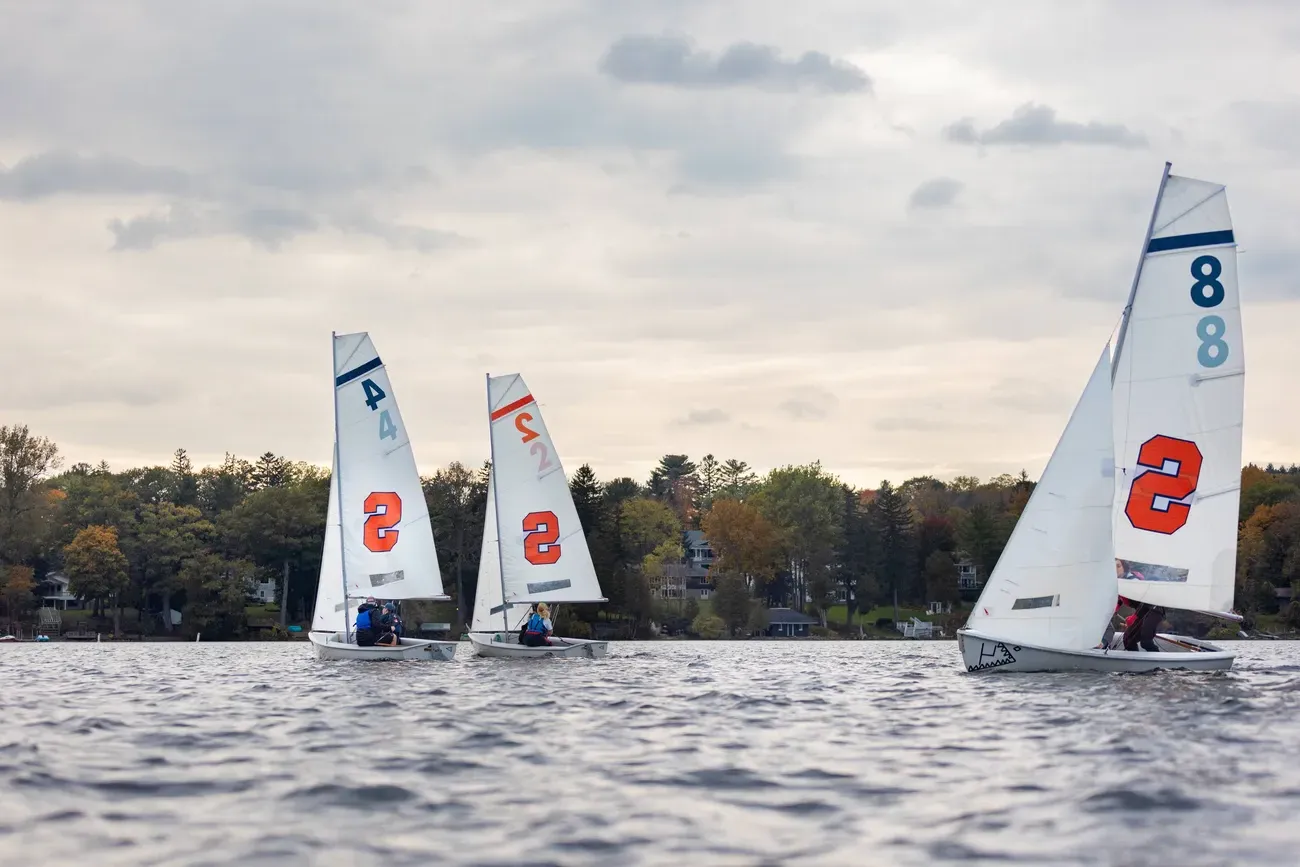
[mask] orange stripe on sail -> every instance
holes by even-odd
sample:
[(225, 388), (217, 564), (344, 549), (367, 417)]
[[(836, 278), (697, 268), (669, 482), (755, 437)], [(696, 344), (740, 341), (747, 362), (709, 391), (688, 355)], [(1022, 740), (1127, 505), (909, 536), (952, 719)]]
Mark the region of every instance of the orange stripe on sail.
[(495, 421), (533, 402), (532, 394), (529, 394), (491, 413), (490, 420)]

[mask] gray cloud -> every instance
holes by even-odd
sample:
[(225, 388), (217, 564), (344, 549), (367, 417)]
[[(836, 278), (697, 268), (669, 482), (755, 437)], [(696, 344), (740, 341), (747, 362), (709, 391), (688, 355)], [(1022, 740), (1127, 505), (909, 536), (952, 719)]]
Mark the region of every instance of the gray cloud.
[(709, 52), (697, 49), (687, 36), (666, 35), (626, 35), (612, 44), (599, 63), (599, 71), (624, 83), (653, 84), (692, 88), (752, 87), (771, 90), (791, 91), (804, 88), (835, 94), (871, 92), (872, 82), (864, 71), (854, 65), (815, 51), (808, 51), (796, 60), (784, 60), (776, 47), (745, 42), (732, 44), (716, 57)]
[(301, 209), (266, 207), (234, 208), (196, 208), (177, 203), (164, 210), (138, 216), (125, 220), (114, 218), (106, 224), (115, 237), (113, 251), (147, 251), (164, 242), (222, 235), (232, 235), (242, 237), (271, 252), (276, 252), (295, 237), (327, 228), (383, 240), (393, 249), (409, 249), (424, 254), (472, 244), (469, 240), (455, 233), (383, 221), (364, 213), (343, 216), (317, 215)]
[(689, 411), (686, 416), (677, 420), (676, 424), (686, 426), (705, 426), (723, 424), (731, 420), (730, 414), (719, 408), (709, 408), (707, 409)]
[(787, 399), (778, 404), (777, 411), (793, 420), (807, 420), (816, 421), (825, 419), (839, 406), (838, 398), (832, 393), (820, 388), (811, 387), (800, 389), (798, 394)]
[(951, 430), (957, 425), (952, 419), (910, 416), (885, 416), (871, 420), (871, 427), (880, 432), (924, 433)]
[(1078, 382), (1051, 382), (1029, 377), (1008, 377), (995, 382), (989, 392), (990, 403), (1019, 413), (1036, 414), (1055, 414), (1063, 411), (1067, 412), (1077, 398), (1090, 371), (1081, 371), (1081, 377)]
[(195, 182), (188, 174), (174, 169), (146, 166), (132, 160), (111, 156), (84, 156), (67, 151), (58, 150), (36, 154), (22, 159), (9, 169), (0, 166), (0, 199), (33, 201), (61, 194), (115, 195), (152, 194), (184, 195), (195, 190)]
[(921, 209), (931, 209), (948, 207), (954, 203), (963, 186), (961, 182), (951, 178), (939, 177), (921, 183), (912, 193), (909, 199), (909, 207)]
[(1058, 120), (1056, 110), (1048, 106), (1026, 103), (1015, 110), (1011, 117), (983, 131), (978, 130), (972, 118), (963, 118), (946, 127), (942, 133), (948, 141), (962, 144), (1050, 146), (1069, 144), (1112, 146), (1120, 148), (1145, 148), (1148, 143), (1145, 135), (1129, 130), (1125, 125), (1092, 121), (1086, 123)]

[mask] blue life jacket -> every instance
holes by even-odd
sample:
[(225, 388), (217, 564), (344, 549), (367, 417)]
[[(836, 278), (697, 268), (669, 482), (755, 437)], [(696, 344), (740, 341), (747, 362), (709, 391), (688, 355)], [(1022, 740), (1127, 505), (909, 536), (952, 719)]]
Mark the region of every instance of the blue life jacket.
[(526, 629), (527, 633), (534, 633), (541, 634), (545, 632), (545, 627), (542, 616), (535, 612), (530, 617)]
[(360, 630), (368, 630), (372, 628), (371, 619), (371, 611), (368, 609), (358, 613), (355, 625), (355, 629)]

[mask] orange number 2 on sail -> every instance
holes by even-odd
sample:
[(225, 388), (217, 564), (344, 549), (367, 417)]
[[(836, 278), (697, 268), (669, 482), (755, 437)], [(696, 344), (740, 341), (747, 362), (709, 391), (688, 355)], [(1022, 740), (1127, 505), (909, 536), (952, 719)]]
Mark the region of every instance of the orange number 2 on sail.
[(558, 542), (559, 538), (558, 518), (552, 511), (539, 511), (527, 514), (523, 520), (523, 529), (527, 535), (524, 538), (525, 559), (532, 565), (550, 565), (555, 563), (561, 558), (561, 546)]
[[(1193, 441), (1158, 435), (1143, 443), (1139, 451), (1137, 465), (1148, 468), (1134, 479), (1124, 510), (1131, 524), (1138, 529), (1171, 536), (1186, 524), (1192, 505), (1179, 502), (1194, 493), (1197, 487), (1204, 457)], [(1172, 471), (1165, 471), (1164, 466), (1170, 462), (1176, 464)]]
[(399, 495), (394, 492), (373, 492), (364, 500), (364, 512), (369, 516), (364, 525), (363, 541), (366, 548), (374, 553), (384, 553), (392, 550), (397, 543), (400, 531), (396, 528), (402, 518), (402, 504)]

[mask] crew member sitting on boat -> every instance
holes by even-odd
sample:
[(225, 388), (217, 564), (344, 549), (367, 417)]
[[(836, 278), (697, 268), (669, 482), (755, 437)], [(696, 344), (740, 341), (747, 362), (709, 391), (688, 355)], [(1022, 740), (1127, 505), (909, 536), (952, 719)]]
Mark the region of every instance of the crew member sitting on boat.
[[(396, 617), (387, 603), (378, 615), (378, 624), (376, 630), (377, 636), (374, 643), (378, 646), (396, 646), (400, 642), (396, 629)], [(372, 611), (372, 622), (374, 622), (374, 615)]]
[(549, 639), (553, 629), (553, 624), (549, 617), (549, 608), (545, 602), (537, 604), (536, 610), (530, 616), (523, 635), (523, 645), (532, 647), (545, 646), (552, 644)]
[(380, 612), (377, 602), (374, 597), (368, 597), (358, 608), (358, 613), (355, 624), (355, 629), (357, 645), (362, 647), (375, 646), (378, 630), (377, 619)]
[(1126, 626), (1123, 636), (1124, 650), (1135, 651), (1140, 647), (1147, 652), (1161, 652), (1154, 640), (1157, 631), (1165, 615), (1165, 610), (1147, 603), (1139, 603), (1135, 604), (1130, 602), (1137, 610), (1126, 619)]

